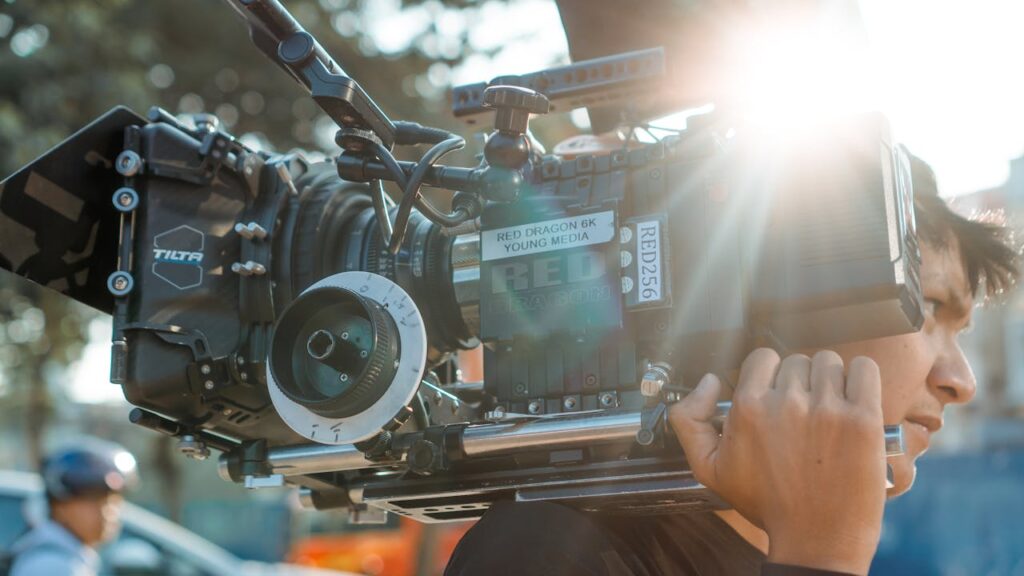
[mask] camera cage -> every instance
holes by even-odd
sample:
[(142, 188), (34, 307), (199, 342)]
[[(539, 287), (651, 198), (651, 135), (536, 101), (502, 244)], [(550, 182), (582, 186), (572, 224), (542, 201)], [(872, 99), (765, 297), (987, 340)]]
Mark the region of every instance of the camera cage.
[[(574, 411), (516, 410), (513, 402), (488, 402), (484, 382), (441, 381), (427, 367), (426, 335), (404, 339), (416, 374), (384, 410), (347, 442), (316, 439), (318, 426), (332, 430), (333, 421), (310, 419), (300, 406), (286, 421), (298, 419), (313, 427), (299, 436), (285, 429), (262, 437), (233, 437), (224, 425), (246, 415), (232, 407), (216, 418), (199, 422), (164, 413), (148, 398), (130, 413), (131, 422), (178, 438), (181, 452), (200, 459), (219, 449), (221, 477), (254, 488), (292, 484), (301, 486), (303, 503), (319, 509), (348, 508), (354, 520), (373, 522), (386, 510), (428, 523), (478, 518), (494, 500), (555, 500), (586, 510), (633, 514), (665, 513), (725, 506), (695, 480), (666, 426), (666, 407), (687, 392), (670, 365), (653, 361), (642, 366), (635, 386), (640, 405), (616, 409), (619, 399), (591, 407), (576, 405)], [(269, 240), (281, 211), (301, 195), (296, 182), (307, 168), (295, 157), (274, 157), (249, 150), (206, 118), (190, 127), (163, 110), (152, 109), (146, 119), (118, 107), (4, 183), (0, 209), (21, 219), (19, 228), (9, 227), (2, 242), (4, 266), (111, 314), (119, 328), (112, 346), (111, 381), (126, 384), (130, 367), (126, 334), (145, 332), (188, 353), (188, 384), (194, 394), (219, 391), (226, 382), (269, 382), (272, 399), (247, 415), (257, 419), (281, 406), (269, 365), (253, 359), (268, 354), (255, 333), (246, 335), (229, 355), (213, 355), (216, 345), (203, 333), (178, 326), (130, 321), (129, 296), (137, 289), (133, 266), (140, 206), (137, 179), (153, 176), (203, 187), (225, 179), (238, 189), (259, 192), (258, 209), (233, 227), (242, 244), (231, 271), (240, 277), (239, 314), (266, 333), (282, 314), (274, 302), (291, 300), (301, 288), (276, 286), (267, 270), (274, 251)], [(433, 242), (415, 231), (435, 223), (441, 236), (463, 238), (477, 233), (486, 207), (515, 205), (531, 178), (556, 188), (602, 172), (591, 157), (560, 163), (543, 162), (532, 153), (525, 133), (531, 113), (634, 102), (664, 73), (664, 51), (656, 49), (625, 53), (520, 76), (506, 76), (453, 89), (453, 112), (471, 124), (493, 109), (496, 123), (480, 167), (462, 168), (436, 165), (443, 156), (465, 144), (458, 136), (412, 123), (393, 122), (276, 0), (228, 0), (249, 25), (255, 45), (311, 92), (316, 103), (339, 125), (338, 141), (345, 152), (335, 160), (337, 174), (349, 181), (371, 183), (358, 205), (380, 235), (381, 249), (396, 255), (411, 242)], [(60, 213), (61, 193), (40, 194), (30, 175), (62, 166), (64, 192), (91, 208), (80, 213), (77, 232), (33, 257), (7, 247), (39, 244), (35, 233), (53, 222), (23, 219), (40, 201)], [(876, 309), (897, 318), (882, 330), (907, 332), (920, 326), (920, 298), (914, 259), (915, 245), (898, 245), (896, 277), (905, 272), (900, 293)], [(605, 158), (609, 169), (659, 164), (681, 147), (671, 136), (667, 141)], [(143, 151), (146, 125), (159, 125), (162, 136), (177, 139), (189, 150), (189, 162), (157, 162)], [(451, 213), (437, 209), (418, 195), (422, 184), (457, 190)], [(399, 162), (390, 154), (393, 145), (432, 144), (420, 162)], [(902, 231), (912, 217), (895, 196), (899, 190), (889, 190), (886, 201)], [(479, 237), (461, 244), (471, 269), (481, 261)], [(397, 207), (384, 196), (381, 180), (396, 181), (403, 192)], [(377, 294), (400, 286), (379, 275), (345, 272), (370, 278)], [(901, 428), (886, 429), (887, 453), (902, 451)], [(82, 254), (74, 269), (53, 265), (67, 251)], [(470, 333), (450, 337), (462, 349), (479, 343)], [(161, 256), (184, 264), (192, 257), (186, 249)], [(100, 228), (100, 241), (86, 249), (84, 237)], [(88, 158), (88, 149), (100, 152), (82, 163), (61, 163), (63, 157)], [(342, 283), (355, 291), (338, 276), (327, 276), (318, 286)], [(79, 178), (101, 183), (88, 189), (72, 183)], [(722, 423), (730, 405), (722, 402), (716, 420)], [(457, 299), (457, 306), (480, 306), (469, 297)], [(891, 166), (902, 169), (895, 151)]]

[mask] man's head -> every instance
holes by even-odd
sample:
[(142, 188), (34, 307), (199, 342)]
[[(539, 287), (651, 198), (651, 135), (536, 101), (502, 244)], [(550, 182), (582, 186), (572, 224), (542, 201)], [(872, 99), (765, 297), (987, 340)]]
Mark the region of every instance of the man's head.
[(122, 492), (135, 481), (136, 469), (135, 461), (131, 454), (116, 445), (96, 442), (89, 442), (55, 452), (44, 460), (41, 472), (49, 505), (51, 518), (76, 536), (85, 545), (96, 546), (116, 536), (120, 528), (120, 509), (123, 501)]
[(941, 427), (944, 407), (949, 404), (962, 404), (971, 400), (975, 393), (976, 382), (957, 339), (969, 327), (975, 299), (981, 291), (986, 297), (998, 294), (1012, 285), (1018, 276), (1017, 255), (1011, 244), (1008, 231), (1000, 225), (967, 219), (953, 212), (938, 195), (933, 171), (922, 161), (911, 155), (916, 220), (922, 256), (921, 280), (925, 309), (923, 330), (915, 333), (845, 344), (834, 347), (847, 364), (856, 356), (869, 356), (878, 364), (882, 379), (883, 413), (886, 424), (903, 424), (907, 448), (904, 455), (888, 460), (893, 467), (895, 487), (890, 492), (891, 496), (904, 492), (913, 484), (916, 467), (914, 461), (927, 449), (931, 435)]

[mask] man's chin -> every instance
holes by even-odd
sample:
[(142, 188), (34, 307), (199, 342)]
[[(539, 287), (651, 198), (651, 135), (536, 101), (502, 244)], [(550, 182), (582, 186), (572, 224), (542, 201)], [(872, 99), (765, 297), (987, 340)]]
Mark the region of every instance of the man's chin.
[(107, 543), (111, 541), (116, 539), (120, 534), (121, 530), (121, 525), (120, 522), (105, 526), (103, 530), (100, 543)]
[(914, 482), (916, 475), (916, 463), (906, 455), (888, 459), (887, 464), (892, 468), (892, 487), (887, 489), (887, 498), (890, 499), (903, 494), (910, 490)]

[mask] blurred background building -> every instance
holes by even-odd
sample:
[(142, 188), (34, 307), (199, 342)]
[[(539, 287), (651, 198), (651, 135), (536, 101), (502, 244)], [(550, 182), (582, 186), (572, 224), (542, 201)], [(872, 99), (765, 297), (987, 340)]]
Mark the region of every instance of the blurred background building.
[[(154, 104), (181, 115), (210, 111), (249, 145), (278, 152), (304, 148), (311, 156), (336, 154), (332, 125), (294, 83), (250, 46), (244, 27), (225, 4), (206, 0), (147, 2), (139, 0), (0, 0), (0, 176), (10, 174), (110, 107), (122, 103), (142, 113)], [(108, 383), (110, 323), (96, 312), (0, 271), (0, 469), (32, 470), (45, 448), (85, 433), (118, 441), (137, 454), (144, 482), (131, 500), (191, 529), (242, 558), (274, 562), (291, 559), (369, 573), (437, 573), (459, 532), (392, 523), (385, 529), (347, 529), (336, 515), (300, 511), (292, 494), (282, 490), (248, 491), (218, 479), (215, 461), (193, 462), (180, 457), (172, 440), (129, 425), (121, 389)], [(1024, 157), (1010, 161), (1024, 152), (1024, 79), (1013, 71), (1024, 48), (1024, 3), (958, 0), (949, 2), (861, 0), (860, 5), (876, 53), (885, 96), (879, 100), (902, 142), (935, 166), (942, 191), (966, 211), (1004, 210), (1012, 220), (1024, 213)], [(922, 461), (916, 490), (892, 504), (873, 574), (1024, 574), (1024, 498), (1024, 295), (1009, 295), (1003, 307), (978, 309), (974, 330), (963, 339), (979, 381), (979, 393), (973, 405), (951, 411), (938, 443)], [(390, 116), (469, 133), (448, 115), (447, 91), (452, 85), (540, 69), (569, 62), (557, 11), (550, 0), (291, 0), (285, 4)], [(532, 125), (539, 139), (549, 146), (587, 126), (586, 114), (548, 116)], [(450, 162), (469, 165), (480, 148), (472, 144)], [(379, 542), (372, 551), (358, 546), (371, 537)]]

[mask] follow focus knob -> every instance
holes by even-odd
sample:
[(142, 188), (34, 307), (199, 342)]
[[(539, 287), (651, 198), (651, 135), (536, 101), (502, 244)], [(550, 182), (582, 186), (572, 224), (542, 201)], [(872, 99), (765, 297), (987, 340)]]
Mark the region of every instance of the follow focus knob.
[(351, 416), (366, 409), (382, 396), (393, 378), (400, 345), (394, 320), (377, 303), (349, 290), (325, 287), (304, 293), (283, 313), (271, 344), (271, 366), (277, 383), (283, 393), (297, 403), (322, 416), (338, 418)]
[(314, 441), (331, 444), (354, 443), (374, 436), (404, 410), (420, 384), (425, 364), (427, 343), (422, 318), (412, 299), (399, 286), (382, 276), (364, 272), (347, 272), (327, 277), (306, 290), (281, 313), (271, 341), (268, 366), (268, 389), (277, 412), (293, 430)]

